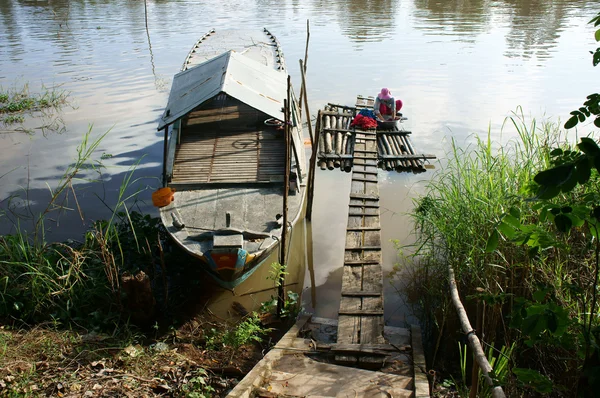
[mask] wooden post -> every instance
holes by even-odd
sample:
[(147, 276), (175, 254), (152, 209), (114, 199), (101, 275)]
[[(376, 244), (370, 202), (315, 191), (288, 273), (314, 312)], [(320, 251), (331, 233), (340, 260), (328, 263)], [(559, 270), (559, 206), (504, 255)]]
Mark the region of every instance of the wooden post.
[[(290, 123), (290, 77), (288, 74), (288, 91), (287, 98), (284, 102), (284, 112), (285, 126), (284, 130), (285, 138), (285, 156), (283, 206), (283, 221), (281, 238), (280, 243), (280, 265), (285, 266), (287, 262), (286, 256), (288, 220), (288, 204), (289, 186), (290, 164), (290, 146), (291, 142), (290, 137), (291, 128)], [(282, 272), (279, 277), (278, 284), (277, 316), (281, 316), (285, 299), (285, 273)]]
[(167, 186), (167, 178), (166, 174), (167, 166), (168, 143), (168, 129), (169, 125), (166, 125), (164, 129), (164, 137), (163, 158), (163, 176), (162, 180), (163, 182), (163, 186)]
[[(310, 113), (308, 104), (307, 93), (303, 97), (306, 110), (306, 117), (308, 121), (308, 127), (311, 144), (311, 155), (309, 163), (309, 177), (307, 186), (308, 192), (306, 218), (310, 221), (312, 217), (312, 208), (314, 192), (314, 178), (317, 153), (318, 150), (317, 145), (318, 140), (314, 136), (310, 119)], [(302, 60), (299, 59), (302, 82), (302, 89), (305, 93), (307, 92), (306, 85), (305, 68)]]
[[(309, 25), (309, 21), (307, 18), (307, 33), (306, 44), (304, 62), (304, 66), (302, 67), (301, 65), (301, 73), (304, 74), (306, 73), (309, 43), (310, 33)], [(299, 105), (300, 115), (302, 115), (302, 101), (304, 96), (306, 96), (306, 91), (303, 83), (301, 87), (300, 95), (299, 100)], [(310, 125), (310, 118), (307, 119), (308, 121)], [(307, 109), (307, 113), (308, 115), (308, 111)]]

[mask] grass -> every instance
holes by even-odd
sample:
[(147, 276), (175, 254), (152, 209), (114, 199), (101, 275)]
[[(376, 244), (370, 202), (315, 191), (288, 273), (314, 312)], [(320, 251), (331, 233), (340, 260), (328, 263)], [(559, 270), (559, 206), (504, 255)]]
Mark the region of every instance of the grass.
[[(593, 278), (592, 252), (586, 242), (585, 231), (568, 234), (558, 234), (551, 222), (538, 222), (537, 202), (532, 199), (533, 176), (550, 166), (550, 153), (555, 147), (568, 147), (558, 125), (526, 120), (520, 113), (506, 120), (517, 130), (518, 137), (503, 145), (492, 142), (490, 130), (485, 140), (475, 136), (475, 143), (463, 149), (453, 141), (447, 164), (438, 171), (428, 183), (425, 195), (417, 199), (412, 215), (416, 232), (415, 256), (405, 261), (414, 260), (411, 282), (406, 286), (409, 297), (418, 301), (425, 326), (436, 332), (429, 340), (429, 358), (433, 367), (454, 367), (458, 360), (453, 343), (461, 337), (454, 333), (457, 328), (454, 306), (450, 305), (447, 293), (447, 277), (449, 265), (455, 270), (461, 295), (474, 324), (476, 302), (486, 303), (483, 327), (485, 343), (498, 349), (519, 342), (510, 365), (539, 369), (543, 374), (568, 390), (573, 388), (581, 362), (574, 348), (570, 350), (555, 346), (550, 338), (542, 338), (533, 348), (524, 343), (519, 329), (511, 328), (511, 318), (517, 299), (534, 301), (533, 297), (549, 300), (568, 310), (572, 319), (581, 320), (582, 309), (589, 300)], [(536, 224), (539, 228), (524, 227), (527, 237), (520, 243), (504, 235), (493, 252), (487, 250), (488, 239), (496, 228), (501, 229), (502, 222), (518, 225)], [(531, 250), (532, 242), (538, 243), (551, 238), (560, 242), (558, 246), (536, 251)], [(557, 199), (557, 204), (566, 203), (589, 192), (582, 187), (568, 196), (564, 194)], [(522, 392), (509, 377), (507, 395)], [(574, 286), (583, 291), (582, 300), (574, 294)], [(570, 326), (573, 336), (577, 335), (576, 322)], [(598, 176), (594, 173), (592, 186), (597, 186)], [(573, 347), (579, 344), (574, 336)], [(540, 289), (548, 294), (539, 296)]]
[[(80, 242), (47, 242), (45, 232), (47, 218), (78, 208), (77, 187), (81, 172), (101, 166), (93, 159), (104, 134), (94, 139), (88, 130), (77, 149), (77, 156), (55, 187), (49, 187), (50, 199), (45, 209), (32, 216), (30, 232), (15, 225), (17, 233), (0, 237), (0, 326), (0, 397), (51, 395), (132, 396), (164, 396), (213, 397), (222, 396), (233, 387), (233, 378), (241, 378), (262, 356), (271, 332), (254, 313), (238, 321), (224, 321), (200, 310), (189, 315), (187, 304), (195, 308), (205, 308), (206, 304), (193, 301), (204, 294), (209, 299), (210, 289), (198, 283), (207, 277), (185, 256), (168, 242), (164, 228), (159, 219), (134, 211), (139, 182), (134, 176), (135, 166), (127, 173), (112, 205), (101, 202), (111, 210), (109, 219), (96, 221)], [(216, 330), (213, 347), (209, 347), (212, 329)]]
[[(63, 132), (65, 129), (64, 123), (60, 115), (56, 115), (68, 101), (69, 93), (56, 87), (50, 87), (42, 86), (40, 92), (34, 93), (30, 92), (28, 84), (21, 86), (8, 89), (0, 86), (0, 127), (3, 125), (10, 128), (7, 132), (14, 132), (18, 131), (30, 134), (37, 130), (41, 130), (45, 134), (48, 132)], [(41, 125), (34, 128), (23, 126), (28, 118), (41, 119)]]
[(63, 90), (59, 90), (55, 87), (49, 88), (42, 86), (42, 92), (35, 94), (31, 94), (27, 83), (22, 88), (7, 89), (0, 87), (0, 114), (5, 114), (20, 113), (28, 111), (36, 111), (54, 107), (58, 107), (65, 104), (68, 96), (67, 92)]

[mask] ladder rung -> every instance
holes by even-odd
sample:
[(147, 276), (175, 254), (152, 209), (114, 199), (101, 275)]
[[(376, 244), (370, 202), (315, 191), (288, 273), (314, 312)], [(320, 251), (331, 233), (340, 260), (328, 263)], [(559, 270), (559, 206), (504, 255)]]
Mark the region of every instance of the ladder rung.
[(342, 296), (355, 297), (359, 296), (372, 297), (377, 297), (382, 295), (382, 293), (381, 292), (369, 291), (362, 291), (356, 290), (358, 291), (342, 291), (341, 294)]
[(352, 260), (344, 261), (344, 265), (351, 266), (371, 265), (375, 265), (380, 264), (380, 260), (376, 260), (370, 259), (372, 260), (368, 260), (362, 259), (364, 260)]
[[(376, 171), (365, 171), (353, 170), (353, 173), (361, 173), (367, 175), (378, 175), (378, 172)], [(373, 167), (375, 167), (374, 164)]]
[(375, 195), (364, 194), (360, 193), (350, 193), (350, 199), (355, 199), (374, 200), (379, 200), (379, 196)]
[(379, 208), (379, 204), (349, 204), (349, 207), (355, 207), (374, 208)]
[(347, 226), (346, 231), (377, 231), (381, 230), (381, 227), (379, 226), (377, 227), (348, 227)]
[(364, 316), (381, 316), (384, 314), (383, 310), (341, 310), (337, 313), (340, 315), (345, 315)]
[(347, 251), (366, 250), (381, 250), (381, 247), (379, 246), (361, 246), (357, 247), (346, 247), (345, 250)]
[(378, 153), (377, 151), (370, 150), (354, 149), (354, 152), (357, 153), (375, 154), (379, 154)]
[(370, 179), (362, 178), (354, 178), (353, 176), (352, 181), (363, 182), (367, 182), (376, 183), (379, 181)]
[(379, 213), (375, 214), (366, 213), (360, 212), (350, 212), (349, 211), (348, 216), (360, 216), (375, 217), (379, 217), (380, 215)]

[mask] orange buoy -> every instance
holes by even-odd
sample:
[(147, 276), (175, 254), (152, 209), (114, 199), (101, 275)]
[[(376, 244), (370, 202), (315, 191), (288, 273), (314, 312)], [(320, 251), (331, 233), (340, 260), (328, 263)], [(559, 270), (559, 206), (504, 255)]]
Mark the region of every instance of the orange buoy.
[(168, 186), (164, 188), (160, 188), (156, 191), (152, 193), (152, 201), (154, 206), (159, 207), (163, 207), (171, 203), (174, 199), (174, 190)]

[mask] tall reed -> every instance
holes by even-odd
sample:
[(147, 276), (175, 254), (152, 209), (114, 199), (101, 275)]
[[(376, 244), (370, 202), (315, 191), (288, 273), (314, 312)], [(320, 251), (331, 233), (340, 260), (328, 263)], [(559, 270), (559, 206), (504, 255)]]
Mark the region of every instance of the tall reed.
[[(449, 265), (455, 270), (460, 293), (473, 320), (476, 300), (486, 305), (483, 326), (484, 342), (498, 349), (503, 346), (509, 347), (520, 338), (519, 331), (509, 327), (511, 313), (515, 307), (514, 300), (518, 297), (530, 300), (541, 286), (552, 286), (551, 296), (577, 318), (580, 307), (567, 288), (578, 273), (584, 279), (589, 277), (589, 268), (580, 267), (589, 261), (590, 251), (576, 233), (566, 236), (558, 235), (551, 222), (538, 222), (537, 202), (533, 199), (533, 178), (539, 171), (550, 167), (550, 152), (556, 147), (569, 147), (558, 124), (529, 122), (519, 110), (505, 122), (516, 130), (516, 136), (504, 145), (493, 142), (491, 130), (484, 139), (475, 135), (473, 144), (461, 148), (453, 139), (446, 163), (426, 185), (426, 194), (416, 200), (412, 215), (417, 237), (413, 257), (418, 263), (414, 276), (417, 280), (410, 287), (419, 291), (414, 295), (425, 305), (423, 313), (428, 324), (437, 327), (438, 334), (430, 359), (457, 355), (447, 346), (460, 337), (454, 333), (454, 308), (447, 305), (447, 274)], [(570, 372), (577, 361), (575, 352), (553, 351), (547, 347), (526, 358), (519, 359), (520, 363), (541, 364), (544, 360), (548, 371), (560, 379)], [(521, 243), (502, 233), (495, 251), (487, 250), (490, 236), (502, 226), (502, 222), (518, 224), (526, 237)], [(542, 241), (551, 235), (563, 243), (559, 247), (538, 251), (531, 251), (531, 240)], [(563, 194), (556, 201), (567, 201)], [(528, 227), (529, 223), (536, 223), (536, 229)], [(583, 195), (581, 191), (572, 195)], [(438, 349), (444, 354), (437, 354)]]
[(135, 164), (126, 174), (111, 212), (109, 220), (96, 222), (82, 243), (47, 243), (45, 235), (45, 221), (49, 215), (66, 211), (71, 200), (79, 210), (75, 183), (81, 179), (81, 171), (97, 167), (92, 157), (102, 140), (108, 132), (91, 140), (91, 128), (86, 133), (77, 149), (77, 155), (55, 187), (50, 189), (50, 199), (45, 208), (33, 217), (32, 231), (26, 231), (17, 224), (15, 234), (0, 237), (0, 319), (26, 323), (48, 321), (87, 324), (110, 324), (114, 317), (118, 318), (121, 295), (119, 281), (121, 273), (126, 270), (138, 271), (140, 264), (151, 266), (152, 260), (146, 261), (152, 255), (149, 241), (155, 241), (158, 237), (158, 221), (130, 211), (127, 204), (141, 191), (131, 187), (139, 180), (133, 178)]

